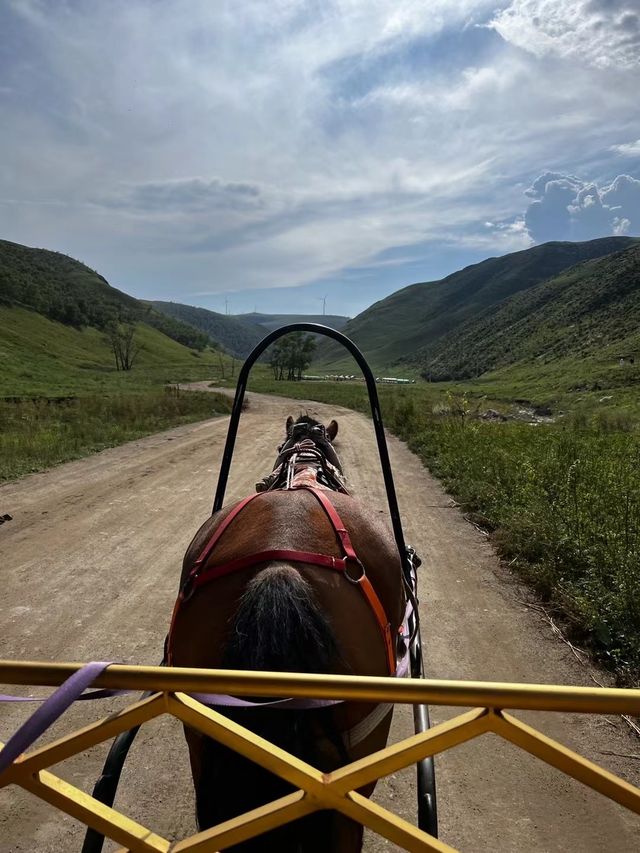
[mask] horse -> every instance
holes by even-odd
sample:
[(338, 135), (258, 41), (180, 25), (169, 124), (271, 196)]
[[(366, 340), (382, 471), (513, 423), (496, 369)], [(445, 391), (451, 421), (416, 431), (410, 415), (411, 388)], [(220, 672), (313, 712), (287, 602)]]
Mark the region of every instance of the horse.
[[(400, 560), (391, 530), (377, 514), (350, 495), (334, 444), (339, 425), (334, 419), (326, 426), (308, 416), (287, 419), (285, 441), (279, 448), (273, 471), (256, 485), (256, 494), (218, 511), (199, 528), (185, 554), (178, 597), (167, 642), (168, 663), (178, 666), (292, 672), (394, 676), (406, 637), (402, 632), (406, 601)], [(218, 708), (224, 714), (326, 773), (385, 746), (394, 707), (352, 702), (296, 710), (273, 709), (268, 707)], [(292, 792), (292, 785), (185, 725), (195, 796), (198, 827), (203, 830)], [(338, 812), (323, 810), (226, 849), (246, 853), (270, 850), (355, 853), (362, 848), (363, 827)], [(375, 782), (360, 791), (368, 797), (373, 793)]]

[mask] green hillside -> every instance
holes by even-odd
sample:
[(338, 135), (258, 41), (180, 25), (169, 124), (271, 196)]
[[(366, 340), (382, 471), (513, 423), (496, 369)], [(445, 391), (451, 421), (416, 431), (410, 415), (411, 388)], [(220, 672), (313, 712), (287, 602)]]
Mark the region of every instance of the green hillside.
[(82, 326), (104, 327), (110, 320), (120, 320), (140, 310), (136, 299), (110, 286), (102, 276), (82, 263), (60, 253), (42, 249), (38, 249), (0, 240), (0, 300), (5, 304), (15, 304), (27, 307), (53, 320), (77, 327)]
[(464, 324), (448, 336), (408, 358), (430, 379), (466, 379), (505, 367), (535, 363), (538, 367), (563, 359), (601, 359), (616, 366), (623, 355), (637, 358), (640, 341), (640, 242), (621, 252), (580, 264), (505, 300), (499, 305), (486, 309), (476, 318)]
[(266, 331), (263, 327), (244, 321), (238, 317), (225, 315), (202, 308), (172, 302), (152, 301), (151, 305), (160, 312), (190, 325), (201, 331), (220, 344), (230, 353), (241, 358), (246, 357), (253, 348), (265, 335)]
[(182, 393), (175, 384), (195, 380), (224, 381), (234, 367), (231, 359), (198, 330), (161, 313), (110, 286), (100, 275), (77, 261), (57, 253), (0, 241), (0, 472), (0, 481), (10, 479), (168, 428), (227, 413), (231, 407), (227, 397), (209, 393)]
[(335, 330), (342, 331), (349, 321), (349, 318), (341, 315), (325, 315), (321, 314), (315, 315), (293, 314), (266, 314), (255, 312), (245, 314), (237, 315), (240, 320), (263, 328), (270, 332), (284, 325), (302, 322), (315, 323), (327, 326)]
[[(60, 253), (0, 240), (0, 384), (0, 397), (72, 395), (96, 392), (138, 390), (173, 382), (218, 377), (229, 367), (229, 359), (216, 349), (219, 345), (206, 334), (185, 323), (157, 311), (152, 307), (110, 286), (102, 276), (82, 263)], [(135, 357), (133, 370), (117, 370), (110, 338), (114, 330), (134, 327)]]
[(136, 389), (172, 382), (214, 378), (220, 375), (222, 366), (228, 367), (229, 358), (211, 350), (199, 351), (186, 348), (155, 329), (141, 323), (136, 326), (136, 338), (141, 350), (132, 370), (117, 372), (109, 343), (104, 333), (91, 327), (78, 329), (52, 320), (27, 309), (0, 305), (0, 361), (3, 367), (0, 373), (0, 397), (25, 396), (49, 396)]
[(99, 274), (80, 262), (60, 253), (0, 240), (0, 304), (28, 308), (47, 318), (77, 329), (89, 327), (104, 330), (116, 323), (145, 323), (184, 345), (199, 349), (215, 342), (207, 336), (188, 325), (157, 312), (150, 306), (114, 288)]
[[(498, 258), (491, 258), (454, 273), (439, 281), (413, 284), (376, 303), (348, 323), (344, 330), (363, 351), (375, 368), (387, 367), (420, 350), (423, 363), (439, 340), (456, 332), (461, 325), (513, 295), (554, 276), (580, 262), (604, 256), (633, 245), (633, 238), (611, 237), (580, 243), (551, 242)], [(344, 362), (344, 352), (332, 342), (320, 348), (317, 359), (326, 365)]]
[(344, 328), (349, 318), (337, 315), (266, 314), (254, 312), (238, 315), (225, 315), (202, 308), (177, 303), (155, 301), (150, 304), (157, 310), (182, 321), (208, 335), (219, 343), (230, 353), (241, 358), (246, 357), (255, 346), (270, 332), (284, 325), (300, 322), (319, 323), (337, 330)]

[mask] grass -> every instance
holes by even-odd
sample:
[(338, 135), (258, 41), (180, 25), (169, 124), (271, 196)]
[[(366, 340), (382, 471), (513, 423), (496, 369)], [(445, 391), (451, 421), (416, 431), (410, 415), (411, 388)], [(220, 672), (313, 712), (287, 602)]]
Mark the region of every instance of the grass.
[(94, 328), (76, 329), (48, 319), (34, 312), (20, 308), (0, 306), (0, 360), (3, 366), (0, 376), (0, 397), (72, 395), (98, 393), (118, 393), (156, 388), (164, 384), (218, 378), (231, 372), (232, 359), (209, 349), (202, 352), (185, 347), (146, 325), (138, 325), (135, 338), (142, 349), (131, 371), (117, 371), (109, 346), (103, 334)]
[(231, 400), (223, 395), (208, 393), (179, 393), (174, 389), (157, 389), (124, 394), (96, 395), (56, 400), (46, 399), (21, 401), (13, 403), (0, 402), (0, 480), (8, 480), (181, 424), (230, 413)]
[[(500, 553), (563, 619), (571, 636), (590, 647), (595, 656), (615, 671), (621, 683), (636, 684), (640, 676), (640, 438), (638, 405), (616, 406), (580, 405), (553, 424), (484, 421), (470, 416), (481, 401), (430, 385), (405, 387), (383, 386), (378, 387), (385, 425), (408, 444), (457, 499), (471, 519), (488, 530)], [(254, 389), (369, 411), (365, 387), (356, 383), (288, 383), (262, 379), (253, 383)]]
[(139, 325), (135, 336), (142, 350), (131, 371), (117, 371), (105, 335), (93, 328), (77, 329), (48, 319), (37, 313), (21, 308), (0, 305), (0, 356), (3, 366), (0, 376), (0, 480), (11, 479), (167, 428), (229, 412), (231, 403), (227, 398), (209, 394), (175, 394), (165, 391), (166, 385), (204, 379), (225, 384), (235, 365), (231, 358), (209, 350), (202, 352), (187, 348), (146, 325)]
[(490, 531), (503, 557), (511, 561), (545, 599), (552, 602), (564, 614), (573, 633), (582, 640), (588, 638), (593, 651), (627, 681), (636, 681), (640, 668), (640, 439), (637, 431), (620, 431), (614, 420), (583, 424), (581, 419), (561, 427), (515, 423), (500, 424), (471, 421), (460, 415), (435, 418), (417, 412), (411, 401), (398, 402), (388, 418), (389, 425), (419, 455), (472, 516)]

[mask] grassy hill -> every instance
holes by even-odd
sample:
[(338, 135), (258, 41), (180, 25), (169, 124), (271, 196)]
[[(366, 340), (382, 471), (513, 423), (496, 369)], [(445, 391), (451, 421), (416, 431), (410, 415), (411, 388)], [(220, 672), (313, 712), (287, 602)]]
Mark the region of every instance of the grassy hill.
[(202, 379), (214, 379), (230, 369), (230, 358), (210, 349), (200, 351), (187, 348), (158, 331), (142, 323), (136, 326), (136, 339), (141, 349), (132, 371), (117, 371), (109, 343), (102, 332), (89, 326), (79, 329), (51, 320), (27, 308), (0, 306), (0, 397), (73, 395), (97, 392), (123, 391), (153, 387), (169, 382), (180, 382)]
[(202, 308), (172, 302), (152, 301), (151, 305), (160, 312), (190, 325), (204, 333), (219, 343), (230, 353), (241, 358), (246, 357), (253, 348), (267, 333), (264, 327), (245, 321), (239, 317), (225, 315)]
[[(109, 285), (103, 277), (85, 265), (60, 253), (28, 247), (6, 241), (0, 243), (0, 397), (68, 395), (147, 388), (169, 382), (217, 377), (229, 366), (229, 358), (210, 348), (218, 345), (205, 334), (178, 320), (167, 316)], [(109, 328), (122, 323), (135, 326), (135, 339), (139, 352), (132, 371), (117, 371), (108, 336)]]
[[(114, 288), (90, 268), (61, 254), (0, 241), (0, 462), (0, 482), (167, 428), (229, 412), (230, 400), (217, 394), (185, 394), (166, 384), (197, 380), (219, 381), (234, 368), (230, 358), (219, 349), (212, 349), (208, 337), (195, 329), (162, 314)], [(131, 370), (117, 370), (112, 349), (113, 334), (114, 330), (133, 329), (137, 353)]]
[(349, 318), (341, 315), (325, 315), (321, 314), (315, 315), (291, 314), (265, 314), (257, 312), (253, 312), (247, 314), (237, 315), (237, 318), (247, 323), (261, 327), (269, 332), (288, 324), (302, 322), (315, 323), (328, 326), (333, 329), (340, 331), (344, 328), (349, 321)]
[(80, 262), (60, 253), (0, 240), (0, 304), (28, 308), (49, 319), (77, 329), (89, 327), (103, 331), (116, 323), (143, 323), (156, 329), (185, 346), (201, 349), (216, 342), (187, 324), (158, 313), (150, 306), (114, 288), (99, 274)]
[[(552, 242), (469, 266), (438, 281), (413, 284), (376, 303), (348, 323), (343, 331), (352, 338), (375, 368), (386, 368), (419, 350), (423, 364), (438, 341), (456, 332), (460, 326), (511, 296), (527, 289), (581, 262), (613, 253), (633, 245), (633, 238), (611, 237), (580, 243)], [(330, 342), (319, 349), (317, 360), (328, 366), (344, 362), (344, 352), (337, 346)]]
[(627, 355), (639, 360), (640, 352), (640, 241), (631, 247), (600, 259), (579, 264), (484, 311), (429, 347), (419, 351), (407, 360), (420, 368), (427, 379), (465, 379), (510, 366), (516, 367), (534, 363), (539, 367), (561, 360), (602, 360), (618, 370), (620, 357)]
[(139, 304), (134, 298), (110, 286), (106, 280), (96, 272), (85, 265), (61, 253), (29, 247), (0, 239), (0, 302), (10, 305), (15, 304), (24, 306), (52, 319), (73, 326), (89, 325), (95, 327), (103, 327), (110, 320), (121, 319), (139, 311)]

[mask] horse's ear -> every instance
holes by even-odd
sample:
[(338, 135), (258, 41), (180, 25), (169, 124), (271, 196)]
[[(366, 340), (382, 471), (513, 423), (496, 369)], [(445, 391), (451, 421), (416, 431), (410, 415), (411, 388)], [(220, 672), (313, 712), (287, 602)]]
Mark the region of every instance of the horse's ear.
[(286, 434), (290, 436), (292, 428), (293, 427), (294, 421), (292, 416), (288, 416), (287, 420), (286, 421)]
[(336, 420), (332, 420), (329, 424), (327, 428), (327, 435), (329, 440), (333, 442), (338, 432), (338, 424)]

